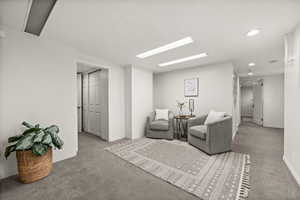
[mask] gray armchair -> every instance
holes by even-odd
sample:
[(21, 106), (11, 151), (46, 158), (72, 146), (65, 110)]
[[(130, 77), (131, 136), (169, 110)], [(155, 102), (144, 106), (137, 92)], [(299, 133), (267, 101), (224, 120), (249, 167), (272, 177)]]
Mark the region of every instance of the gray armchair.
[(205, 152), (210, 155), (215, 154), (226, 152), (231, 150), (232, 138), (232, 120), (231, 116), (226, 116), (221, 120), (205, 125), (204, 125), (207, 115), (202, 116), (194, 118), (188, 120), (188, 143), (197, 148)]
[(147, 117), (147, 121), (145, 133), (145, 136), (150, 138), (163, 139), (167, 139), (171, 140), (174, 138), (173, 117), (174, 117), (172, 112), (169, 111), (169, 120), (155, 120), (155, 112), (152, 112), (150, 116)]

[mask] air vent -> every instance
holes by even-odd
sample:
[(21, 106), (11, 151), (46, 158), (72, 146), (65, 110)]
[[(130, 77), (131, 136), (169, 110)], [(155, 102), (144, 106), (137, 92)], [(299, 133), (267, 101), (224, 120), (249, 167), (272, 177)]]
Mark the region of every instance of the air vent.
[(32, 0), (32, 2), (31, 6), (26, 25), (25, 30), (25, 32), (33, 34), (39, 36), (41, 33), (55, 4), (57, 0)]
[(270, 64), (277, 63), (279, 61), (275, 59), (269, 61)]

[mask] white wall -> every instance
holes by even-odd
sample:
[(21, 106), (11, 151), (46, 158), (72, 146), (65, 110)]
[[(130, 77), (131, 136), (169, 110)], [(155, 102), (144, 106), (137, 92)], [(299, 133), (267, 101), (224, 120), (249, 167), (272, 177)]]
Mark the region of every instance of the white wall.
[[(176, 105), (176, 100), (186, 100), (188, 103), (188, 98), (184, 98), (184, 79), (195, 78), (199, 78), (199, 96), (195, 98), (195, 115), (201, 115), (206, 114), (212, 109), (219, 111), (224, 111), (231, 115), (233, 111), (233, 66), (231, 63), (221, 64), (204, 66), (168, 72), (156, 74), (154, 76), (154, 108), (167, 108), (172, 110), (176, 114), (178, 114), (178, 109)], [(188, 105), (184, 111), (188, 114)]]
[(134, 67), (133, 69), (132, 78), (133, 82), (132, 99), (132, 115), (133, 123), (132, 138), (139, 138), (143, 136), (144, 136), (144, 132), (146, 123), (147, 116), (153, 111), (153, 73), (150, 71), (145, 70), (140, 68)]
[(152, 112), (153, 108), (153, 72), (140, 68), (132, 66), (128, 66), (130, 67), (126, 67), (126, 76), (125, 80), (126, 84), (125, 87), (126, 95), (125, 99), (126, 105), (126, 137), (132, 139), (143, 137), (146, 123), (147, 116)]
[(32, 123), (40, 123), (44, 126), (53, 124), (57, 124), (61, 129), (61, 136), (65, 143), (63, 150), (54, 152), (54, 161), (62, 160), (76, 155), (78, 146), (77, 135), (77, 118), (76, 85), (76, 61), (84, 61), (94, 63), (98, 66), (102, 64), (106, 66), (109, 70), (109, 113), (110, 111), (109, 121), (110, 141), (125, 137), (124, 106), (124, 72), (123, 68), (115, 66), (109, 66), (98, 59), (86, 56), (74, 50), (50, 41), (23, 33), (16, 32), (6, 29), (6, 38), (0, 38), (0, 146), (1, 151), (0, 164), (0, 178), (6, 177), (16, 173), (16, 163), (14, 155), (10, 156), (7, 161), (3, 158), (4, 148), (7, 144), (7, 138), (20, 133), (21, 129), (21, 122), (25, 120)]
[(285, 108), (284, 113), (284, 159), (287, 165), (291, 171), (300, 186), (300, 144), (300, 122), (300, 118), (298, 113), (300, 113), (300, 55), (300, 24), (292, 33), (287, 35), (285, 43), (286, 49), (286, 54), (285, 75), (284, 80), (285, 84), (284, 89), (285, 90), (284, 95), (285, 96), (284, 101)]
[(266, 127), (284, 128), (284, 77), (282, 74), (280, 75), (265, 76), (263, 79), (263, 102), (264, 100), (263, 107), (263, 120), (264, 118), (263, 125)]
[(125, 85), (124, 83), (125, 91), (125, 134), (126, 138), (131, 138), (132, 136), (132, 67), (130, 66), (126, 66), (125, 69)]
[[(58, 47), (50, 43), (42, 41), (28, 35), (20, 35), (16, 33), (10, 32), (6, 34), (6, 38), (1, 38), (0, 57), (0, 94), (1, 98), (0, 105), (0, 134), (1, 152), (4, 152), (4, 146), (6, 146), (7, 138), (16, 134), (20, 134), (22, 121), (27, 121), (30, 123), (39, 123), (43, 126), (56, 124), (60, 127), (61, 131), (60, 135), (66, 144), (61, 152), (54, 151), (54, 158), (55, 161), (75, 156), (77, 152), (77, 139), (76, 98), (76, 69), (73, 58), (72, 51), (66, 48)], [(2, 165), (1, 178), (16, 173), (16, 162), (13, 154), (6, 162), (1, 154), (1, 167)]]

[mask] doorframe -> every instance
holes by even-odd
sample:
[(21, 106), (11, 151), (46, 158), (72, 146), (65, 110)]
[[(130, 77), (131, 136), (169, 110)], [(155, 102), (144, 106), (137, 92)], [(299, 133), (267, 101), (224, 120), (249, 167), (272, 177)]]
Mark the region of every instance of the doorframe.
[[(78, 132), (82, 132), (84, 131), (83, 126), (83, 73), (81, 72), (76, 72), (78, 73), (76, 74), (81, 76), (81, 86), (80, 91), (81, 89), (80, 93), (81, 91), (81, 106), (80, 104), (81, 110), (80, 114), (81, 116), (81, 130), (76, 131)], [(77, 120), (78, 122), (78, 118), (77, 116)]]
[(261, 126), (264, 127), (264, 81), (262, 78), (259, 82), (259, 83), (261, 86), (261, 102), (262, 106), (261, 104), (262, 109), (261, 113), (262, 115), (261, 122)]

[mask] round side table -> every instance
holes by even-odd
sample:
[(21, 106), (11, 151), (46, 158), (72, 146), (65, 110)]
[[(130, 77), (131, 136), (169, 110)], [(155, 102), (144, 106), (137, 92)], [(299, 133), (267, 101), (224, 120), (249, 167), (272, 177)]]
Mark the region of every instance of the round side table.
[(178, 115), (174, 117), (175, 121), (175, 135), (176, 139), (184, 141), (187, 141), (187, 123), (188, 119), (195, 117), (195, 115)]

